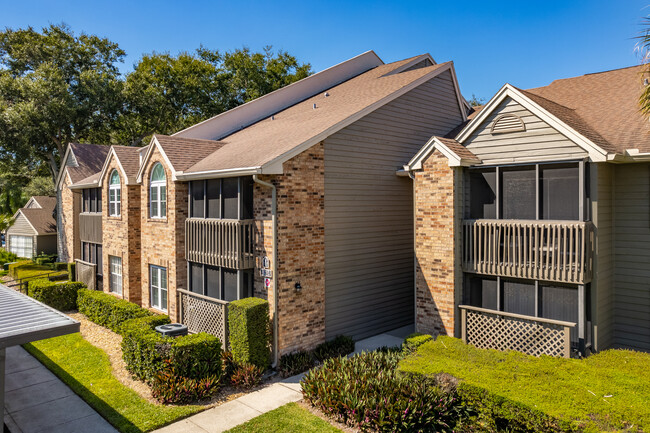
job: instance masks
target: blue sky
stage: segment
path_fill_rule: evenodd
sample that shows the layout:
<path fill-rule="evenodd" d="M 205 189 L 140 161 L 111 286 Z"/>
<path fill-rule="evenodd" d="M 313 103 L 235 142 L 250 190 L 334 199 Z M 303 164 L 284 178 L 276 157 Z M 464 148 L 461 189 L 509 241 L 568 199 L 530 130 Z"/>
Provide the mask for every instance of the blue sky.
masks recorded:
<path fill-rule="evenodd" d="M 313 66 L 318 71 L 370 49 L 374 50 L 386 63 L 429 51 L 437 62 L 454 60 L 463 95 L 490 98 L 506 81 L 525 89 L 545 85 L 556 79 L 639 64 L 639 57 L 634 51 L 635 37 L 640 31 L 642 17 L 650 15 L 650 0 L 572 1 L 424 1 L 420 2 L 318 1 L 230 1 L 98 1 L 0 1 L 0 26 L 15 28 L 65 22 L 75 30 L 98 34 L 117 42 L 129 54 L 122 69 L 127 72 L 142 53 L 193 50 L 201 44 L 213 49 L 227 50 L 245 46 L 258 50 L 268 44 L 287 51 Z"/>

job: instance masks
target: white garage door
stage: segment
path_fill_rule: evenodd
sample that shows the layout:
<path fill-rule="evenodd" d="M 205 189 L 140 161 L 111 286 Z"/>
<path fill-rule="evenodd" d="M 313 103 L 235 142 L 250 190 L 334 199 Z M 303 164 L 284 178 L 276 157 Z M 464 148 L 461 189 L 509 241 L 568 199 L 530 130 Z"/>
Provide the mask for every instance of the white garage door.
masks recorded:
<path fill-rule="evenodd" d="M 10 251 L 20 257 L 28 258 L 32 258 L 33 254 L 33 237 L 27 236 L 22 236 L 10 235 Z"/>

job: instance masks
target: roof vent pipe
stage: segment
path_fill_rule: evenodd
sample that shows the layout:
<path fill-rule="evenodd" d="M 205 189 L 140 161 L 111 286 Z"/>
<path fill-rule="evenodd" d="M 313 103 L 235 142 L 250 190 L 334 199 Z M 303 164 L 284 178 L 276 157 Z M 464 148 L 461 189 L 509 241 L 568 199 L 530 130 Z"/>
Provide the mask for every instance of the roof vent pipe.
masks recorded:
<path fill-rule="evenodd" d="M 313 109 L 316 109 L 317 107 L 315 102 L 313 105 Z"/>
<path fill-rule="evenodd" d="M 330 96 L 328 92 L 325 92 L 324 95 L 326 97 Z"/>

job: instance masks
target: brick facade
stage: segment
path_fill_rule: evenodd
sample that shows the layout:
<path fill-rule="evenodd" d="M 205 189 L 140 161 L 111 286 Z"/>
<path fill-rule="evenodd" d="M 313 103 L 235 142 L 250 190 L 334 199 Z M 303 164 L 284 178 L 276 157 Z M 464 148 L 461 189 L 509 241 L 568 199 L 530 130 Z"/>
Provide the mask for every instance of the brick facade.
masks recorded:
<path fill-rule="evenodd" d="M 113 154 L 111 154 L 102 186 L 102 204 L 103 258 L 104 292 L 110 292 L 110 265 L 109 256 L 120 257 L 122 262 L 122 297 L 138 305 L 142 305 L 142 294 L 143 290 L 140 279 L 141 275 L 141 219 L 140 210 L 141 206 L 140 185 L 125 185 L 125 178 L 118 165 Z M 117 170 L 120 177 L 121 189 L 121 209 L 120 216 L 109 216 L 109 182 L 113 170 Z"/>
<path fill-rule="evenodd" d="M 448 160 L 437 150 L 423 163 L 422 170 L 415 173 L 415 207 L 416 291 L 416 331 L 438 335 L 454 335 L 456 302 L 460 294 L 460 282 L 462 277 L 459 260 L 460 210 L 460 168 L 452 168 L 448 166 Z"/>
<path fill-rule="evenodd" d="M 79 235 L 78 216 L 81 211 L 81 195 L 80 191 L 76 191 L 69 188 L 71 184 L 69 177 L 66 172 L 63 176 L 64 180 L 58 193 L 60 210 L 58 211 L 60 220 L 58 223 L 58 249 L 59 261 L 72 262 L 76 258 L 80 258 L 80 248 Z"/>
<path fill-rule="evenodd" d="M 185 221 L 188 216 L 188 183 L 173 182 L 170 168 L 158 150 L 154 148 L 143 172 L 142 187 L 140 200 L 141 206 L 141 272 L 142 306 L 146 308 L 151 308 L 149 287 L 150 265 L 160 266 L 167 270 L 168 300 L 168 314 L 172 321 L 177 321 L 177 288 L 187 289 L 187 263 L 185 259 Z M 160 219 L 153 219 L 149 217 L 149 191 L 150 177 L 154 166 L 159 161 L 162 165 L 165 171 L 167 183 L 167 209 L 166 218 Z"/>

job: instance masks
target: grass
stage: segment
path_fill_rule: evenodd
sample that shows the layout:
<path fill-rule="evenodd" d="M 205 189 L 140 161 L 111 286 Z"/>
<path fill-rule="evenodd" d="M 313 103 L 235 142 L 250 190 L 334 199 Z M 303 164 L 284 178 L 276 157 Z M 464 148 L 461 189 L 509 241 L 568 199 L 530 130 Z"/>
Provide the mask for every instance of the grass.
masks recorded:
<path fill-rule="evenodd" d="M 436 341 L 426 343 L 419 348 L 417 352 L 401 362 L 399 367 L 403 371 L 430 375 L 444 372 L 450 374 L 470 384 L 484 388 L 496 394 L 537 409 L 555 417 L 583 425 L 586 431 L 615 430 L 630 428 L 634 431 L 650 431 L 650 354 L 624 350 L 607 350 L 582 360 L 544 357 L 537 358 L 517 352 L 505 352 L 477 349 L 464 343 L 460 340 L 448 337 L 439 337 Z"/>
<path fill-rule="evenodd" d="M 43 265 L 39 265 L 32 263 L 30 260 L 23 265 L 17 266 L 14 270 L 14 279 L 22 279 L 39 275 L 51 272 L 55 272 L 47 266 Z M 67 274 L 67 271 L 58 271 L 58 272 L 51 274 L 51 276 Z"/>
<path fill-rule="evenodd" d="M 333 433 L 341 431 L 322 419 L 312 414 L 308 411 L 295 403 L 290 403 L 274 410 L 261 415 L 239 426 L 227 431 L 227 433 L 254 433 L 258 432 L 273 433 Z"/>
<path fill-rule="evenodd" d="M 134 391 L 120 383 L 113 375 L 108 357 L 103 351 L 84 340 L 79 333 L 39 341 L 25 345 L 26 349 L 61 379 L 99 413 L 121 432 L 136 433 L 150 431 L 202 410 L 202 406 L 166 406 L 149 403 Z"/>

